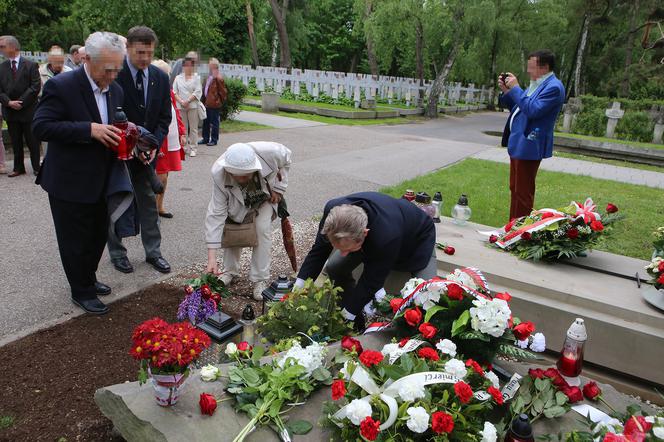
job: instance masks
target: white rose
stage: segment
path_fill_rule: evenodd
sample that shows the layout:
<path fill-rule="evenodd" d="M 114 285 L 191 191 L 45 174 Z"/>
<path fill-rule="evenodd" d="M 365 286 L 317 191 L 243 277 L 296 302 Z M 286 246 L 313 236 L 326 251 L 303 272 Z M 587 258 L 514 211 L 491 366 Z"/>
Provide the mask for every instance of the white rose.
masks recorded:
<path fill-rule="evenodd" d="M 200 375 L 202 380 L 207 382 L 211 381 L 215 381 L 220 375 L 220 371 L 218 367 L 213 365 L 209 364 L 201 368 Z"/>
<path fill-rule="evenodd" d="M 545 351 L 546 347 L 546 342 L 545 335 L 542 333 L 535 333 L 532 337 L 532 342 L 530 346 L 530 349 L 535 352 L 541 352 Z"/>
<path fill-rule="evenodd" d="M 485 422 L 483 430 L 481 432 L 482 438 L 480 442 L 496 442 L 497 440 L 497 432 L 495 427 L 489 422 Z"/>
<path fill-rule="evenodd" d="M 449 355 L 450 357 L 454 357 L 456 354 L 457 346 L 451 340 L 447 339 L 441 339 L 436 345 L 436 347 L 441 353 Z"/>
<path fill-rule="evenodd" d="M 399 387 L 398 392 L 399 395 L 403 401 L 410 402 L 414 401 L 417 399 L 424 398 L 426 394 L 424 386 L 422 382 L 411 381 L 409 382 L 405 382 Z"/>
<path fill-rule="evenodd" d="M 225 351 L 226 354 L 230 356 L 234 354 L 238 351 L 237 346 L 235 343 L 231 342 L 227 344 Z"/>
<path fill-rule="evenodd" d="M 494 388 L 499 388 L 500 385 L 499 380 L 496 374 L 492 371 L 487 371 L 489 372 L 485 372 L 485 378 L 489 380 L 492 384 Z"/>
<path fill-rule="evenodd" d="M 451 359 L 445 363 L 444 368 L 445 372 L 449 373 L 450 375 L 454 376 L 459 379 L 463 379 L 467 374 L 467 370 L 464 362 L 457 359 Z"/>
<path fill-rule="evenodd" d="M 416 433 L 423 433 L 428 430 L 429 424 L 429 416 L 426 410 L 422 407 L 409 407 L 407 410 L 407 414 L 410 416 L 406 423 L 408 428 L 412 431 Z"/>
<path fill-rule="evenodd" d="M 358 399 L 355 399 L 346 406 L 346 417 L 355 425 L 360 425 L 361 421 L 372 414 L 372 409 L 370 404 L 366 401 Z"/>

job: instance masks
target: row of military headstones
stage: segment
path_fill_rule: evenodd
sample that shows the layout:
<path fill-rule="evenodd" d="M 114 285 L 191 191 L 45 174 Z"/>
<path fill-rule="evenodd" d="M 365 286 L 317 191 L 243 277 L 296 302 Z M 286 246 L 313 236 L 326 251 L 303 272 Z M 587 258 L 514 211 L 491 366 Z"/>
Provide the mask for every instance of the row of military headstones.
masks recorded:
<path fill-rule="evenodd" d="M 404 102 L 409 106 L 417 104 L 420 90 L 426 97 L 431 89 L 432 82 L 427 80 L 420 87 L 418 79 L 409 78 L 326 71 L 292 69 L 290 75 L 285 68 L 271 67 L 258 67 L 254 69 L 246 65 L 222 64 L 220 70 L 224 76 L 239 79 L 246 85 L 253 79 L 258 90 L 262 92 L 269 90 L 279 93 L 289 90 L 294 95 L 299 97 L 304 89 L 310 96 L 317 97 L 323 94 L 336 99 L 343 95 L 352 99 L 359 107 L 363 90 L 366 99 L 383 99 L 391 103 L 395 100 Z M 485 102 L 489 99 L 488 89 L 483 86 L 477 89 L 472 83 L 465 88 L 459 82 L 446 84 L 440 99 L 441 103 L 454 104 L 460 101 L 470 104 L 480 104 Z"/>

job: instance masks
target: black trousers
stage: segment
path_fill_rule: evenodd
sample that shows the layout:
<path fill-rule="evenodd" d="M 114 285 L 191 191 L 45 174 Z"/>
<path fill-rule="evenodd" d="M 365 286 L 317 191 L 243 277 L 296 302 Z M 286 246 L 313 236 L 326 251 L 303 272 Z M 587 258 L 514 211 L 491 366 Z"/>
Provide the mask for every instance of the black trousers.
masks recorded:
<path fill-rule="evenodd" d="M 95 297 L 96 271 L 106 243 L 108 228 L 108 218 L 107 207 L 105 197 L 96 203 L 90 204 L 65 201 L 49 195 L 49 201 L 53 218 L 60 255 L 64 270 L 71 288 L 72 298 L 79 300 L 91 299 Z"/>
<path fill-rule="evenodd" d="M 40 143 L 33 134 L 31 126 L 31 122 L 7 121 L 9 135 L 11 140 L 14 154 L 14 164 L 13 171 L 22 173 L 25 172 L 24 159 L 24 138 L 30 153 L 30 158 L 33 171 L 38 172 L 40 165 Z"/>

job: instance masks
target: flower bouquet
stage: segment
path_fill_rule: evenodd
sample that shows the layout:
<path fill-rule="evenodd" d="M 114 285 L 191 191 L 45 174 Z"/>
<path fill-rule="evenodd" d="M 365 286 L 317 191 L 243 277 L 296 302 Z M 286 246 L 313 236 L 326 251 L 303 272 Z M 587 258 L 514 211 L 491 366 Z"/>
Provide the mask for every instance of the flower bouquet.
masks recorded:
<path fill-rule="evenodd" d="M 406 283 L 399 296 L 387 296 L 378 309 L 385 313 L 390 311 L 395 314 L 390 324 L 395 326 L 397 335 L 401 336 L 422 338 L 442 350 L 449 339 L 455 340 L 459 352 L 482 363 L 490 363 L 498 353 L 517 359 L 533 359 L 537 357 L 530 351 L 539 352 L 545 351 L 545 338 L 543 334 L 535 333 L 535 325 L 529 321 L 522 321 L 513 316 L 509 304 L 511 297 L 508 293 L 491 293 L 482 272 L 473 268 L 458 269 L 443 278 L 434 278 L 427 281 L 415 278 Z"/>
<path fill-rule="evenodd" d="M 557 209 L 542 209 L 534 211 L 528 216 L 514 219 L 504 226 L 501 232 L 492 233 L 489 238 L 489 243 L 496 247 L 507 251 L 523 259 L 543 260 L 552 261 L 567 258 L 573 258 L 597 245 L 608 230 L 606 227 L 624 217 L 618 213 L 618 208 L 612 204 L 607 204 L 606 213 L 600 215 L 596 210 L 596 206 L 590 197 L 583 204 L 572 201 L 569 206 Z"/>
<path fill-rule="evenodd" d="M 154 318 L 144 322 L 135 328 L 132 334 L 132 347 L 130 353 L 135 359 L 140 361 L 139 383 L 143 384 L 151 377 L 157 403 L 163 406 L 173 405 L 177 402 L 189 374 L 189 364 L 196 360 L 203 350 L 210 345 L 210 338 L 203 332 L 197 329 L 187 322 L 170 324 L 160 318 Z"/>
<path fill-rule="evenodd" d="M 221 299 L 230 296 L 230 293 L 221 280 L 214 274 L 209 273 L 187 281 L 184 288 L 185 293 L 185 297 L 179 306 L 177 316 L 178 320 L 188 320 L 195 325 L 203 322 L 218 311 L 221 311 Z"/>
<path fill-rule="evenodd" d="M 302 347 L 298 340 L 292 340 L 290 349 L 270 362 L 261 365 L 260 360 L 264 353 L 264 347 L 241 346 L 230 343 L 225 352 L 236 359 L 237 365 L 229 369 L 229 380 L 227 391 L 235 397 L 235 410 L 247 413 L 252 419 L 235 438 L 233 442 L 240 442 L 259 425 L 267 425 L 276 428 L 281 440 L 290 441 L 290 434 L 306 434 L 312 429 L 312 424 L 306 421 L 287 421 L 284 416 L 293 407 L 304 404 L 308 396 L 321 385 L 331 385 L 332 375 L 324 365 L 327 346 L 312 341 L 308 346 Z"/>
<path fill-rule="evenodd" d="M 652 279 L 651 281 L 655 288 L 659 290 L 664 290 L 664 258 L 660 256 L 655 256 L 649 265 L 645 267 L 646 271 L 650 275 Z"/>
<path fill-rule="evenodd" d="M 497 375 L 470 359 L 465 361 L 455 358 L 455 351 L 441 350 L 422 340 L 404 338 L 403 342 L 386 344 L 381 351 L 363 349 L 359 342 L 351 338 L 345 338 L 342 342 L 343 353 L 336 356 L 334 361 L 343 366 L 332 386 L 332 402 L 325 403 L 323 424 L 332 429 L 339 440 L 398 441 L 474 441 L 495 442 L 497 438 L 497 429 L 486 419 L 490 410 L 503 404 L 504 398 L 500 390 Z"/>
<path fill-rule="evenodd" d="M 280 302 L 273 303 L 267 313 L 258 319 L 258 332 L 267 340 L 276 344 L 276 349 L 280 350 L 289 345 L 294 336 L 302 342 L 302 338 L 297 337 L 298 333 L 312 337 L 315 341 L 322 342 L 336 341 L 350 332 L 352 328 L 342 315 L 339 305 L 339 296 L 340 288 L 335 288 L 328 279 L 321 287 L 317 287 L 310 278 L 303 288 L 283 297 Z"/>

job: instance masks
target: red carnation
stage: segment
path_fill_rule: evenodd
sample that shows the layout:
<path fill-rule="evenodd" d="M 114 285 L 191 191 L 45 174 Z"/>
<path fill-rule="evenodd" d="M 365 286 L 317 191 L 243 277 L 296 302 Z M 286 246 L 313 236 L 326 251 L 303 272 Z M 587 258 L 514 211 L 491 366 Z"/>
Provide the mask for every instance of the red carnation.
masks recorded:
<path fill-rule="evenodd" d="M 609 213 L 615 213 L 619 211 L 618 207 L 611 203 L 608 203 L 606 207 L 606 212 Z"/>
<path fill-rule="evenodd" d="M 630 441 L 637 441 L 641 442 L 645 440 L 645 435 L 650 431 L 652 427 L 651 423 L 647 422 L 643 416 L 631 416 L 625 423 L 623 433 Z"/>
<path fill-rule="evenodd" d="M 425 347 L 418 350 L 418 356 L 423 359 L 431 360 L 432 361 L 436 361 L 440 360 L 440 358 L 436 350 L 430 347 Z"/>
<path fill-rule="evenodd" d="M 394 312 L 395 314 L 404 303 L 406 301 L 402 298 L 394 298 L 390 300 L 390 307 L 392 308 L 393 314 Z"/>
<path fill-rule="evenodd" d="M 590 227 L 593 231 L 601 232 L 604 228 L 604 226 L 601 221 L 598 221 L 596 220 L 591 222 Z"/>
<path fill-rule="evenodd" d="M 493 244 L 493 243 L 497 242 L 498 238 L 498 236 L 494 234 L 491 234 L 489 238 L 489 243 Z"/>
<path fill-rule="evenodd" d="M 603 442 L 631 442 L 625 436 L 621 435 L 617 435 L 613 433 L 607 433 L 602 441 Z"/>
<path fill-rule="evenodd" d="M 504 403 L 504 399 L 502 394 L 501 391 L 496 388 L 492 386 L 489 386 L 487 390 L 489 394 L 490 393 L 494 400 L 498 405 L 502 405 Z"/>
<path fill-rule="evenodd" d="M 404 338 L 402 338 L 399 342 L 399 347 L 404 347 L 410 340 L 410 338 L 406 337 Z"/>
<path fill-rule="evenodd" d="M 250 349 L 248 342 L 244 341 L 237 344 L 237 349 L 240 351 L 246 351 Z"/>
<path fill-rule="evenodd" d="M 332 391 L 332 398 L 334 401 L 338 400 L 342 398 L 346 395 L 347 391 L 344 380 L 340 379 L 336 379 L 333 383 L 331 387 Z"/>
<path fill-rule="evenodd" d="M 532 234 L 529 232 L 525 232 L 521 234 L 521 239 L 527 241 L 532 239 Z"/>
<path fill-rule="evenodd" d="M 457 284 L 452 283 L 452 284 L 447 285 L 447 295 L 450 299 L 455 300 L 462 300 L 464 296 L 464 290 Z"/>
<path fill-rule="evenodd" d="M 454 385 L 454 389 L 455 393 L 462 403 L 468 403 L 473 396 L 473 392 L 470 386 L 466 382 L 460 381 Z"/>
<path fill-rule="evenodd" d="M 208 285 L 204 284 L 205 285 L 202 285 L 200 289 L 202 297 L 206 300 L 210 299 L 210 298 L 212 294 L 211 290 Z"/>
<path fill-rule="evenodd" d="M 423 315 L 419 308 L 419 307 L 409 309 L 405 311 L 404 317 L 406 321 L 409 325 L 414 327 L 418 325 L 422 320 Z"/>
<path fill-rule="evenodd" d="M 362 354 L 363 350 L 361 343 L 356 339 L 349 336 L 344 336 L 341 341 L 341 345 L 342 349 L 347 350 L 345 351 L 354 352 L 353 351 L 359 355 Z"/>
<path fill-rule="evenodd" d="M 567 232 L 567 237 L 571 239 L 577 239 L 579 235 L 579 232 L 577 228 L 570 228 Z"/>
<path fill-rule="evenodd" d="M 534 368 L 536 369 L 529 369 L 528 373 L 531 378 L 534 379 L 541 379 L 545 377 L 544 375 L 544 371 L 543 370 L 539 368 Z"/>
<path fill-rule="evenodd" d="M 504 228 L 505 232 L 509 232 L 512 228 L 518 219 L 514 218 L 513 219 L 509 221 L 509 222 Z"/>
<path fill-rule="evenodd" d="M 658 270 L 660 273 L 664 273 L 664 261 L 660 261 L 662 262 L 659 262 L 658 266 Z"/>
<path fill-rule="evenodd" d="M 445 254 L 450 255 L 454 255 L 455 253 L 455 248 L 451 246 L 446 246 L 443 250 Z"/>
<path fill-rule="evenodd" d="M 480 375 L 484 377 L 485 373 L 481 366 L 476 361 L 472 359 L 468 359 L 464 364 L 468 367 L 472 367 L 475 372 Z"/>
<path fill-rule="evenodd" d="M 367 367 L 371 367 L 381 362 L 385 358 L 381 352 L 373 350 L 367 350 L 361 353 L 359 358 L 361 363 Z"/>
<path fill-rule="evenodd" d="M 454 428 L 454 421 L 453 416 L 443 411 L 438 411 L 431 414 L 432 425 L 432 429 L 435 433 L 439 434 L 446 433 L 451 433 Z"/>
<path fill-rule="evenodd" d="M 528 339 L 531 334 L 535 331 L 535 325 L 529 321 L 525 321 L 514 327 L 512 331 L 513 331 L 514 335 L 517 340 L 522 341 Z"/>
<path fill-rule="evenodd" d="M 550 218 L 555 216 L 555 214 L 551 212 L 545 212 L 541 215 L 541 219 L 545 219 Z"/>
<path fill-rule="evenodd" d="M 380 430 L 380 421 L 375 421 L 371 416 L 367 416 L 360 424 L 360 434 L 366 439 L 370 441 L 374 441 L 377 437 Z"/>
<path fill-rule="evenodd" d="M 584 385 L 582 391 L 585 398 L 589 400 L 595 401 L 599 400 L 602 392 L 598 385 L 595 382 L 591 381 Z"/>
<path fill-rule="evenodd" d="M 494 299 L 499 299 L 503 300 L 507 302 L 510 302 L 512 298 L 510 294 L 507 292 L 500 292 L 502 293 L 497 293 L 494 297 Z"/>
<path fill-rule="evenodd" d="M 662 274 L 658 277 L 657 282 L 659 284 L 664 285 L 664 274 Z"/>
<path fill-rule="evenodd" d="M 212 416 L 217 408 L 217 402 L 214 396 L 210 394 L 204 393 L 200 394 L 199 404 L 202 415 L 203 414 Z"/>
<path fill-rule="evenodd" d="M 437 328 L 430 323 L 426 322 L 420 325 L 418 329 L 424 338 L 429 339 L 433 338 L 436 334 L 438 330 L 437 329 Z"/>
<path fill-rule="evenodd" d="M 570 403 L 575 403 L 583 400 L 583 394 L 580 388 L 575 386 L 567 386 L 560 389 L 568 398 Z"/>

